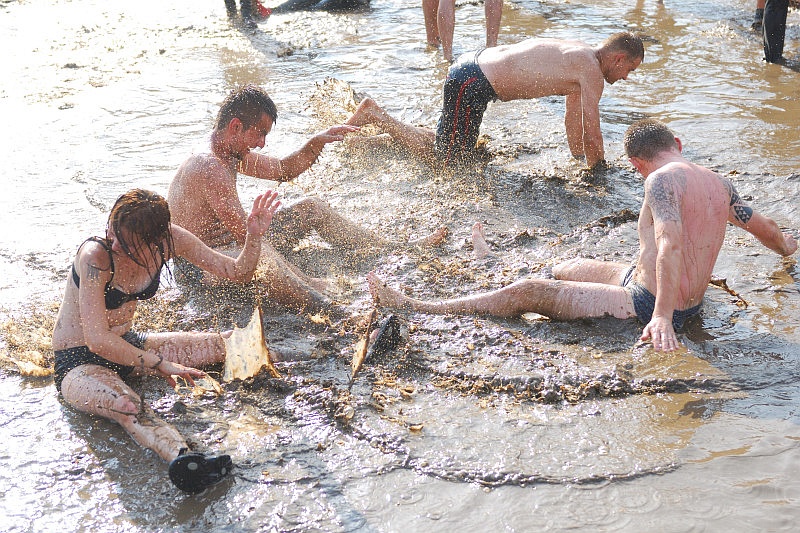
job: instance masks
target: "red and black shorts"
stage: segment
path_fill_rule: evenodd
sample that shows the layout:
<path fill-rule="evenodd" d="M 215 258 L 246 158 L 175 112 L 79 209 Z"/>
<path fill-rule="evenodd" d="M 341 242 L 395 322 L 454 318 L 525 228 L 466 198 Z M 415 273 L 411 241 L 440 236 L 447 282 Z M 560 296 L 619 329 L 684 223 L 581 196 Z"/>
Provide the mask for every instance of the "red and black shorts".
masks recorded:
<path fill-rule="evenodd" d="M 461 55 L 457 62 L 450 67 L 443 89 L 443 108 L 437 127 L 435 147 L 437 156 L 446 166 L 451 163 L 458 163 L 474 156 L 481 121 L 489 102 L 499 99 L 495 91 L 477 63 L 478 57 L 482 50 Z"/>

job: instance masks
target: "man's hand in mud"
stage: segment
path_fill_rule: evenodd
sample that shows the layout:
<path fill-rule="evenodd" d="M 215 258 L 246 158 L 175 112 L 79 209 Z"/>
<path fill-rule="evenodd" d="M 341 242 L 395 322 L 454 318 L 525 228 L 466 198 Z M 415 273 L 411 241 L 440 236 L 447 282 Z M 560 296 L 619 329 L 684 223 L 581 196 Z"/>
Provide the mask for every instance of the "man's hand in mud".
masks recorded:
<path fill-rule="evenodd" d="M 641 336 L 641 341 L 651 340 L 655 350 L 667 352 L 677 350 L 680 346 L 671 321 L 669 318 L 654 315 L 651 320 L 645 327 Z"/>

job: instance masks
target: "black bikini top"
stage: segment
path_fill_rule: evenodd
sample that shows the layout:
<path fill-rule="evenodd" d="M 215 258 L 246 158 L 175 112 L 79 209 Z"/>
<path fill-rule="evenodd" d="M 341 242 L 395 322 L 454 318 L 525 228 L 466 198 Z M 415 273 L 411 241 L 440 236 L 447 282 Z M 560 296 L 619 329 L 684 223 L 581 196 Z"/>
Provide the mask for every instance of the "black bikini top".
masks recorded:
<path fill-rule="evenodd" d="M 106 285 L 104 290 L 106 310 L 114 310 L 119 308 L 127 302 L 135 300 L 146 300 L 152 298 L 156 293 L 160 284 L 160 280 L 161 268 L 148 286 L 142 291 L 132 294 L 125 293 L 111 286 L 114 274 L 114 267 L 112 251 L 105 240 L 98 237 L 92 237 L 83 242 L 93 241 L 98 243 L 108 252 L 110 261 L 110 266 L 112 278 Z M 72 278 L 76 286 L 80 288 L 80 279 L 73 262 L 72 269 Z M 164 263 L 162 258 L 162 268 Z"/>

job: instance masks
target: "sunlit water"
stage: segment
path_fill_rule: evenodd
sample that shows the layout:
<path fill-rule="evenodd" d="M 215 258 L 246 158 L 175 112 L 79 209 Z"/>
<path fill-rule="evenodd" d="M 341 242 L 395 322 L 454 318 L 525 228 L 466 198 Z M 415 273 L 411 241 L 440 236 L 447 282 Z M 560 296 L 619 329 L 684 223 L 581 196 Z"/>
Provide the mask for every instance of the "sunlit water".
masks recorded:
<path fill-rule="evenodd" d="M 237 464 L 235 478 L 196 497 L 183 496 L 170 485 L 161 459 L 133 444 L 121 429 L 62 407 L 50 379 L 22 378 L 7 368 L 0 377 L 0 525 L 12 531 L 294 530 L 357 531 L 483 530 L 790 531 L 800 516 L 800 365 L 798 268 L 793 259 L 784 262 L 741 231 L 730 230 L 715 272 L 739 297 L 710 287 L 702 318 L 681 337 L 689 351 L 666 357 L 635 346 L 641 326 L 609 320 L 557 323 L 531 317 L 508 321 L 411 315 L 410 342 L 392 358 L 369 362 L 348 393 L 349 362 L 356 331 L 331 329 L 273 308 L 265 317 L 268 341 L 298 361 L 280 365 L 286 379 L 228 386 L 223 397 L 181 398 L 156 380 L 135 383 L 152 405 L 202 449 L 228 452 Z M 797 200 L 800 184 L 800 73 L 762 62 L 761 42 L 749 29 L 754 1 L 601 1 L 505 3 L 500 43 L 537 35 L 595 41 L 623 28 L 646 35 L 646 61 L 628 80 L 607 88 L 600 106 L 610 175 L 595 186 L 579 182 L 565 145 L 562 98 L 491 105 L 483 126 L 493 158 L 482 175 L 441 181 L 401 153 L 328 147 L 319 164 L 292 184 L 277 187 L 285 198 L 319 194 L 352 219 L 399 240 L 447 225 L 452 233 L 442 250 L 394 254 L 354 268 L 308 242 L 292 256 L 309 271 L 338 278 L 343 306 L 354 314 L 370 308 L 362 276 L 371 268 L 420 297 L 444 296 L 494 288 L 576 255 L 630 261 L 635 247 L 635 222 L 623 213 L 641 204 L 641 182 L 621 155 L 621 134 L 636 117 L 654 116 L 668 123 L 681 136 L 688 157 L 732 177 L 743 195 L 785 227 L 800 228 Z M 322 125 L 314 113 L 316 88 L 331 76 L 386 105 L 392 114 L 417 124 L 435 125 L 445 67 L 438 51 L 426 47 L 419 2 L 374 0 L 370 11 L 354 14 L 301 13 L 270 18 L 255 34 L 232 28 L 220 0 L 198 0 L 193 3 L 1 0 L 0 104 L 4 191 L 0 198 L 0 304 L 4 313 L 27 328 L 61 296 L 70 260 L 85 236 L 102 233 L 108 209 L 119 194 L 136 185 L 165 193 L 177 165 L 203 141 L 225 92 L 237 84 L 256 83 L 269 89 L 280 110 L 265 151 L 287 155 Z M 224 327 L 250 313 L 251 300 L 189 301 L 175 288 L 161 291 L 180 326 Z M 463 4 L 457 9 L 456 54 L 482 46 L 484 6 Z M 497 257 L 488 263 L 472 260 L 468 229 L 476 219 L 483 222 Z M 785 56 L 797 59 L 798 13 L 790 13 Z M 242 177 L 240 191 L 246 201 L 269 185 Z"/>

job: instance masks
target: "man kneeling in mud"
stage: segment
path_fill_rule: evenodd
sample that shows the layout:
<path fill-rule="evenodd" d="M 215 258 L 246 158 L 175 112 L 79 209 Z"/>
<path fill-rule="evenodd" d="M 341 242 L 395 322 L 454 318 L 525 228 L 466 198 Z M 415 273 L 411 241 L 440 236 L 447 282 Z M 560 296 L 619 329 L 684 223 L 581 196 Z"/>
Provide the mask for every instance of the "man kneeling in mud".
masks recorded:
<path fill-rule="evenodd" d="M 208 152 L 193 155 L 181 165 L 169 188 L 168 199 L 174 221 L 200 238 L 205 244 L 225 253 L 236 255 L 244 244 L 246 233 L 246 214 L 240 202 L 237 187 L 237 172 L 261 179 L 282 182 L 291 181 L 314 164 L 326 144 L 342 140 L 345 134 L 357 131 L 357 127 L 345 125 L 334 126 L 313 136 L 297 151 L 281 159 L 254 152 L 252 148 L 264 148 L 265 140 L 277 119 L 277 108 L 266 92 L 259 87 L 248 85 L 231 92 L 220 107 Z M 322 292 L 327 285 L 326 280 L 310 277 L 286 260 L 273 246 L 290 250 L 302 238 L 314 231 L 325 241 L 335 246 L 365 252 L 376 252 L 407 245 L 436 246 L 445 239 L 447 231 L 443 226 L 432 234 L 413 242 L 400 244 L 388 240 L 342 217 L 320 198 L 309 197 L 281 209 L 277 212 L 262 249 L 261 268 L 265 271 L 268 296 L 275 303 L 312 312 L 328 309 L 330 301 Z M 178 274 L 192 281 L 214 282 L 203 271 L 184 262 L 176 263 Z"/>
<path fill-rule="evenodd" d="M 606 82 L 611 84 L 624 79 L 639 66 L 644 57 L 644 47 L 641 39 L 628 32 L 620 32 L 611 36 L 598 46 L 594 47 L 579 41 L 544 38 L 527 39 L 515 44 L 494 47 L 463 55 L 449 70 L 443 87 L 443 105 L 436 131 L 404 123 L 393 118 L 372 99 L 365 98 L 347 123 L 356 126 L 375 124 L 402 146 L 419 157 L 439 163 L 444 169 L 474 159 L 482 118 L 490 102 L 540 98 L 546 96 L 562 95 L 566 97 L 565 127 L 570 151 L 575 158 L 585 157 L 588 168 L 601 168 L 604 164 L 604 148 L 600 124 L 599 103 Z"/>
<path fill-rule="evenodd" d="M 637 317 L 645 326 L 640 339 L 651 340 L 656 350 L 671 351 L 680 347 L 675 333 L 688 318 L 698 313 L 726 232 L 728 222 L 751 233 L 764 245 L 782 256 L 789 256 L 797 250 L 797 241 L 790 235 L 782 232 L 773 220 L 756 212 L 742 200 L 731 182 L 710 170 L 687 161 L 681 154 L 682 144 L 665 125 L 653 119 L 645 119 L 630 126 L 625 135 L 624 146 L 631 163 L 645 178 L 645 195 L 638 222 L 640 250 L 634 265 L 579 258 L 560 264 L 553 269 L 554 279 L 523 279 L 499 290 L 449 300 L 433 302 L 410 298 L 389 287 L 372 272 L 368 276 L 370 291 L 379 305 L 436 314 L 482 314 L 507 317 L 533 312 L 557 319 L 612 316 L 621 319 Z"/>

